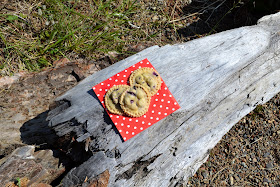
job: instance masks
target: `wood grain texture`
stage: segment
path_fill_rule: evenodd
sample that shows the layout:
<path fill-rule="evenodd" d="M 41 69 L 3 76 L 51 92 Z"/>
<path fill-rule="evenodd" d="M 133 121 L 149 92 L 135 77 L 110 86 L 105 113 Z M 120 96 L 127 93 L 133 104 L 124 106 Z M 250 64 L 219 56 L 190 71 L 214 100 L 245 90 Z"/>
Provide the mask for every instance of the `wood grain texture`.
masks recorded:
<path fill-rule="evenodd" d="M 79 84 L 57 99 L 61 104 L 49 113 L 49 126 L 53 128 L 60 137 L 70 132 L 76 134 L 80 143 L 90 137 L 91 141 L 89 148 L 94 154 L 90 159 L 80 166 L 71 170 L 62 181 L 65 186 L 83 183 L 85 177 L 93 178 L 106 170 L 110 172 L 109 186 L 172 186 L 186 182 L 208 157 L 208 153 L 229 130 L 237 122 L 257 106 L 266 102 L 280 91 L 280 33 L 280 13 L 260 19 L 258 25 L 231 30 L 188 42 L 171 46 L 167 45 L 162 47 L 154 46 L 115 64 L 88 77 Z M 120 137 L 112 123 L 91 89 L 95 85 L 145 58 L 148 59 L 160 74 L 173 95 L 180 105 L 181 109 L 150 127 L 126 142 L 122 142 Z"/>

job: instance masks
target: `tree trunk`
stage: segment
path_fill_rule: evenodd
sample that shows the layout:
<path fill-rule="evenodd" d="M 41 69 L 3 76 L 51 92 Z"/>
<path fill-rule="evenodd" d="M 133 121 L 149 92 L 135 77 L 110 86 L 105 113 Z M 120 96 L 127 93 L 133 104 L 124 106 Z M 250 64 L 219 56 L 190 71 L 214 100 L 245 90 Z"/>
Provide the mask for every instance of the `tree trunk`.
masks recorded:
<path fill-rule="evenodd" d="M 89 143 L 88 149 L 94 154 L 84 163 L 78 167 L 73 169 L 64 177 L 63 184 L 67 186 L 76 185 L 96 180 L 105 175 L 109 186 L 175 186 L 188 180 L 208 157 L 209 152 L 228 131 L 236 123 L 258 105 L 266 102 L 280 91 L 280 37 L 278 32 L 280 28 L 280 13 L 262 18 L 257 25 L 230 30 L 185 43 L 160 47 L 154 46 L 119 62 L 88 77 L 72 89 L 57 99 L 58 106 L 49 112 L 49 126 L 55 130 L 59 137 L 71 133 L 75 134 L 78 142 L 85 142 Z M 93 86 L 136 63 L 145 58 L 148 59 L 160 74 L 181 108 L 124 143 L 101 104 L 92 90 Z M 86 147 L 81 147 L 82 151 Z"/>

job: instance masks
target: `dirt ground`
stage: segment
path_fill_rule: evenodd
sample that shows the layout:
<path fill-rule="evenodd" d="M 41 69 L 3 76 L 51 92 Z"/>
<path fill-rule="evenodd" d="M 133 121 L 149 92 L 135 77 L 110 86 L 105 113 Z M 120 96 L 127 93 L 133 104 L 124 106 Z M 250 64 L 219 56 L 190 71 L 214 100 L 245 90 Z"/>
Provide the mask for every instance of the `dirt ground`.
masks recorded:
<path fill-rule="evenodd" d="M 2 131 L 0 138 L 0 159 L 4 158 L 8 155 L 16 148 L 25 145 L 35 145 L 40 149 L 50 148 L 60 150 L 59 146 L 54 146 L 55 142 L 45 137 L 55 136 L 51 130 L 47 128 L 47 122 L 41 120 L 47 113 L 55 98 L 74 86 L 81 80 L 87 76 L 99 70 L 107 67 L 126 56 L 117 55 L 113 58 L 109 56 L 102 56 L 97 60 L 81 59 L 83 58 L 68 60 L 64 58 L 55 62 L 53 67 L 47 68 L 41 72 L 33 73 L 24 72 L 13 77 L 2 77 L 0 81 L 0 127 Z M 280 94 L 278 94 L 267 103 L 258 107 L 248 115 L 238 122 L 211 151 L 208 160 L 200 168 L 192 178 L 185 182 L 185 185 L 196 186 L 277 186 L 280 182 L 280 150 L 279 146 L 280 140 L 280 129 L 279 125 L 280 119 Z M 197 38 L 202 37 L 208 34 L 243 26 L 255 24 L 258 19 L 264 15 L 270 13 L 274 13 L 266 10 L 253 10 L 249 0 L 242 4 L 238 4 L 237 8 L 232 9 L 234 1 L 217 1 L 211 0 L 205 1 L 193 0 L 192 4 L 174 10 L 174 14 L 177 14 L 177 19 L 187 20 L 187 15 L 193 15 L 190 21 L 180 23 L 184 25 L 178 29 L 169 26 L 162 29 L 164 44 L 188 41 Z M 132 51 L 137 52 L 153 45 L 158 45 L 157 40 L 153 40 L 129 45 L 128 48 Z M 148 3 L 146 8 L 151 9 L 152 3 Z"/>

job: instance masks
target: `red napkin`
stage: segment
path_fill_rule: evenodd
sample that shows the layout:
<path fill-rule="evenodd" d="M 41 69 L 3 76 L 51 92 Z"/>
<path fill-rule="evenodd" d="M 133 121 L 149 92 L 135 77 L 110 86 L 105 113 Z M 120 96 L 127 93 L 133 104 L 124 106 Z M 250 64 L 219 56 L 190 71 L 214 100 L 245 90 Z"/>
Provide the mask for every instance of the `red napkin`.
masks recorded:
<path fill-rule="evenodd" d="M 128 82 L 130 74 L 135 70 L 142 67 L 149 67 L 155 69 L 152 65 L 148 60 L 149 59 L 145 59 L 132 66 L 120 72 L 106 80 L 94 86 L 93 89 L 98 98 L 105 109 L 121 135 L 124 141 L 126 141 L 142 131 L 146 129 L 160 120 L 164 118 L 180 108 L 179 104 L 178 104 L 162 79 L 161 89 L 157 93 L 157 94 L 151 97 L 151 101 L 148 112 L 144 115 L 140 117 L 134 118 L 136 117 L 123 116 L 111 113 L 106 109 L 104 99 L 106 93 L 111 87 L 115 85 L 124 84 L 129 85 Z"/>

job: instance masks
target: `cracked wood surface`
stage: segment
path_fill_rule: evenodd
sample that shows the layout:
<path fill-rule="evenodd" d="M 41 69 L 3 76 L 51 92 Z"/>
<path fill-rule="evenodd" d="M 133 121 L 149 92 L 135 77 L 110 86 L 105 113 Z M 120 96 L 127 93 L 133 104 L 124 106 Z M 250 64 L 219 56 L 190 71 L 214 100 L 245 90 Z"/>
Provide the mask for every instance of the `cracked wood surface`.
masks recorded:
<path fill-rule="evenodd" d="M 280 91 L 280 59 L 279 52 L 280 36 L 279 31 L 280 13 L 272 15 L 259 19 L 258 25 L 231 30 L 177 45 L 160 47 L 154 46 L 119 62 L 88 77 L 56 100 L 60 103 L 58 107 L 50 111 L 48 116 L 49 124 L 56 132 L 60 136 L 70 133 L 76 133 L 78 142 L 86 142 L 90 137 L 89 149 L 94 155 L 80 166 L 71 170 L 64 178 L 63 185 L 68 186 L 82 184 L 86 178 L 94 178 L 105 171 L 109 171 L 109 186 L 174 186 L 186 182 L 206 160 L 209 152 L 228 131 L 236 123 L 258 105 L 266 102 Z M 122 142 L 118 133 L 91 88 L 104 80 L 145 58 L 148 59 L 160 74 L 181 107 L 179 110 L 155 124 L 126 142 Z"/>

